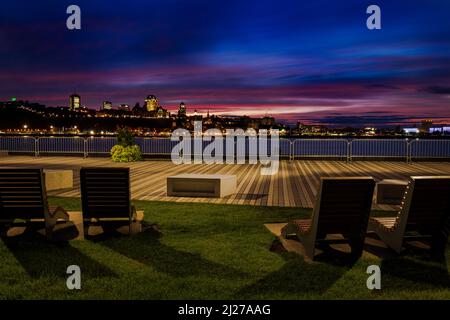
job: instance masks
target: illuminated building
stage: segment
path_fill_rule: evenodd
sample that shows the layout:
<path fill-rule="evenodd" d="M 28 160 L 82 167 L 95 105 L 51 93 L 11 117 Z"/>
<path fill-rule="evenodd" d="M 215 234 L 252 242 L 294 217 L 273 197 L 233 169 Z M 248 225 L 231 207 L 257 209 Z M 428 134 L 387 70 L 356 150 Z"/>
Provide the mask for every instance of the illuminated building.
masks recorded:
<path fill-rule="evenodd" d="M 364 128 L 364 135 L 367 136 L 372 136 L 376 135 L 376 128 L 372 127 L 368 127 Z"/>
<path fill-rule="evenodd" d="M 105 110 L 111 110 L 112 108 L 112 102 L 108 101 L 103 101 L 102 109 Z"/>
<path fill-rule="evenodd" d="M 185 117 L 186 115 L 186 107 L 184 102 L 181 102 L 179 106 L 178 112 L 178 116 L 181 117 Z"/>
<path fill-rule="evenodd" d="M 430 127 L 429 133 L 435 134 L 437 133 L 441 133 L 443 132 L 443 128 L 441 127 L 432 127 L 431 129 Z"/>
<path fill-rule="evenodd" d="M 403 128 L 404 132 L 407 134 L 417 134 L 419 133 L 419 129 L 417 128 Z"/>
<path fill-rule="evenodd" d="M 422 133 L 429 133 L 433 123 L 432 120 L 423 120 L 421 123 L 421 125 L 419 131 Z"/>
<path fill-rule="evenodd" d="M 202 115 L 197 112 L 197 110 L 194 110 L 194 114 L 191 116 L 189 118 L 191 125 L 193 126 L 195 121 L 202 121 L 203 117 Z"/>
<path fill-rule="evenodd" d="M 155 95 L 149 95 L 145 100 L 145 106 L 147 111 L 150 112 L 156 112 L 159 106 L 159 102 Z"/>
<path fill-rule="evenodd" d="M 159 118 L 166 118 L 170 116 L 171 115 L 167 112 L 168 111 L 160 106 L 158 106 L 156 113 L 156 117 Z"/>
<path fill-rule="evenodd" d="M 70 95 L 69 100 L 69 110 L 74 111 L 79 109 L 81 104 L 81 98 L 78 94 L 74 93 L 75 94 Z"/>

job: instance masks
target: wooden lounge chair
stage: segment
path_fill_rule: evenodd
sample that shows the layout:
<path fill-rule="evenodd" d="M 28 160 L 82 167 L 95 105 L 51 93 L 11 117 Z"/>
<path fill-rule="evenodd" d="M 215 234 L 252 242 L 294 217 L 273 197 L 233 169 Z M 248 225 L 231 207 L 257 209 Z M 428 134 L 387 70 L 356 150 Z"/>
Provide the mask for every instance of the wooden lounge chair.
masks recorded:
<path fill-rule="evenodd" d="M 129 227 L 129 233 L 131 234 L 139 232 L 141 227 L 141 222 L 143 218 L 143 211 L 136 211 L 135 207 L 131 204 L 130 195 L 130 185 L 129 168 L 82 168 L 80 171 L 81 192 L 83 217 L 85 224 L 100 225 L 105 228 L 109 226 L 114 226 L 127 224 Z M 89 228 L 85 228 L 86 233 Z"/>
<path fill-rule="evenodd" d="M 7 232 L 10 227 L 20 226 L 41 225 L 45 223 L 46 237 L 52 238 L 52 231 L 58 222 L 68 222 L 69 216 L 67 212 L 61 207 L 48 207 L 43 169 L 0 169 L 0 221 L 3 231 Z"/>
<path fill-rule="evenodd" d="M 421 177 L 411 177 L 409 184 L 405 192 L 400 210 L 397 216 L 392 218 L 371 218 L 369 221 L 369 231 L 374 231 L 386 244 L 397 252 L 400 253 L 405 240 L 429 240 L 433 252 L 440 254 L 444 252 L 449 237 L 450 221 L 450 176 L 440 176 L 430 177 L 425 176 Z"/>
<path fill-rule="evenodd" d="M 354 257 L 358 257 L 362 254 L 367 227 L 372 201 L 375 184 L 375 180 L 371 177 L 341 177 L 339 178 L 321 178 L 321 182 L 312 217 L 312 219 L 298 220 L 290 221 L 281 231 L 282 236 L 296 235 L 303 244 L 305 249 L 305 256 L 314 261 L 314 254 L 316 246 L 320 244 L 347 243 L 351 246 L 351 252 Z M 341 239 L 329 239 L 325 238 L 330 234 L 340 234 L 344 237 Z"/>

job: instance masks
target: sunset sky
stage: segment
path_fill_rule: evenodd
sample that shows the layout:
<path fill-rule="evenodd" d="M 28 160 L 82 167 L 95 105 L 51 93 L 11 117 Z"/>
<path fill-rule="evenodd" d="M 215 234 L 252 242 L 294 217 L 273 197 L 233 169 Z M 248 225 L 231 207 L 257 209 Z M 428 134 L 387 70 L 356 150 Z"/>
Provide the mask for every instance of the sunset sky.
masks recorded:
<path fill-rule="evenodd" d="M 163 106 L 173 111 L 182 100 L 186 103 L 189 112 L 197 111 L 217 114 L 258 116 L 267 114 L 289 123 L 301 122 L 337 125 L 391 125 L 417 122 L 424 118 L 450 123 L 450 0 L 407 1 L 399 0 L 381 1 L 300 1 L 231 0 L 139 1 L 91 1 L 30 1 L 16 0 L 2 3 L 0 7 L 0 102 L 15 96 L 20 99 L 43 103 L 50 106 L 67 105 L 69 95 L 75 91 L 81 95 L 83 104 L 90 108 L 99 108 L 103 100 L 111 100 L 113 105 L 142 103 L 146 95 L 155 94 Z M 79 4 L 82 14 L 82 30 L 70 32 L 66 27 L 66 7 L 71 4 Z M 380 5 L 382 12 L 382 30 L 371 31 L 366 28 L 366 7 L 371 4 Z"/>

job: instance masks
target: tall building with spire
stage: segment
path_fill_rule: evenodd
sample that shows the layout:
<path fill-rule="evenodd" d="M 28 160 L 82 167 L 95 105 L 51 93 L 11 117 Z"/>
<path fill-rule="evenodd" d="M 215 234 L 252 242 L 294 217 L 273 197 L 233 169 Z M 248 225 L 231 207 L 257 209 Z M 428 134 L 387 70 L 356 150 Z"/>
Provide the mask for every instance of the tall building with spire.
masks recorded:
<path fill-rule="evenodd" d="M 178 117 L 185 117 L 186 115 L 186 106 L 184 102 L 181 102 L 179 106 L 178 113 Z"/>

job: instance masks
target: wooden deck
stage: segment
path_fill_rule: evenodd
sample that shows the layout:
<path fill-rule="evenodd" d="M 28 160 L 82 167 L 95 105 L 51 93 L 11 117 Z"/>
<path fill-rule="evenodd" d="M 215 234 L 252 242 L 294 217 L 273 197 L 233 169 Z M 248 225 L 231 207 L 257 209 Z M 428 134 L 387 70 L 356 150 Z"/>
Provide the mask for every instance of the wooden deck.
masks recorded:
<path fill-rule="evenodd" d="M 370 175 L 377 179 L 389 178 L 394 179 L 405 179 L 413 175 L 450 175 L 450 163 L 444 162 L 424 162 L 408 164 L 403 162 L 363 161 L 347 163 L 343 161 L 326 161 L 308 160 L 280 161 L 280 171 L 274 176 L 260 176 L 260 165 L 225 165 L 175 165 L 169 161 L 146 161 L 128 164 L 117 164 L 106 158 L 50 157 L 7 156 L 0 159 L 0 167 L 38 167 L 50 169 L 74 169 L 74 188 L 70 190 L 52 191 L 48 194 L 66 197 L 79 197 L 79 168 L 83 166 L 115 167 L 122 166 L 127 166 L 131 168 L 132 199 L 182 202 L 198 202 L 228 204 L 241 204 L 269 206 L 313 207 L 315 197 L 321 176 L 353 176 Z M 199 173 L 232 174 L 237 175 L 238 190 L 236 194 L 222 199 L 206 198 L 166 197 L 166 177 L 180 173 Z M 374 209 L 391 210 L 396 208 L 386 205 L 375 205 Z"/>

